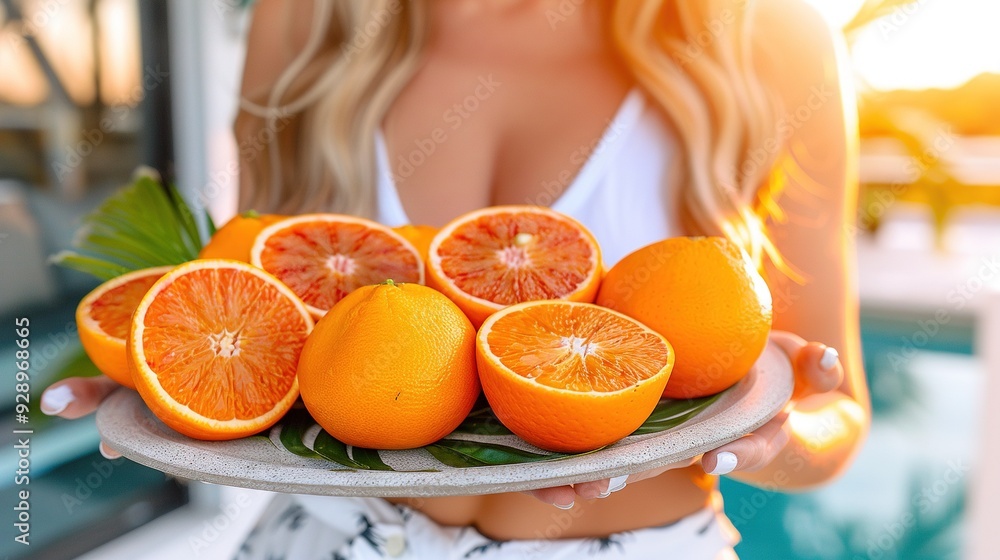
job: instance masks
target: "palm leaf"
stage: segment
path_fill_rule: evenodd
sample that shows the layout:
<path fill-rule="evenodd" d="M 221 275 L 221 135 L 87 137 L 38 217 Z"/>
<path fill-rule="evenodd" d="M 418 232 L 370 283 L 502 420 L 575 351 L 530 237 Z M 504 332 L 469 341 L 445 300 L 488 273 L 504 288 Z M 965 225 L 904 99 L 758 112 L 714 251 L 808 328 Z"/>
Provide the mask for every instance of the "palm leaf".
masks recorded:
<path fill-rule="evenodd" d="M 661 432 L 677 427 L 695 416 L 717 400 L 722 392 L 712 396 L 687 400 L 679 400 L 665 399 L 661 400 L 649 417 L 632 435 L 641 435 Z"/>
<path fill-rule="evenodd" d="M 314 423 L 312 419 L 306 411 L 302 409 L 294 409 L 286 415 L 280 428 L 279 439 L 284 448 L 296 455 L 311 458 L 322 458 L 320 454 L 306 446 L 303 441 L 304 434 L 309 427 Z"/>
<path fill-rule="evenodd" d="M 193 212 L 176 188 L 171 185 L 164 186 L 155 178 L 149 175 L 136 176 L 133 183 L 118 191 L 85 218 L 77 232 L 74 251 L 64 251 L 50 258 L 51 262 L 106 280 L 130 271 L 158 266 L 181 264 L 196 258 L 203 244 Z M 206 212 L 207 229 L 211 234 L 216 228 Z"/>
<path fill-rule="evenodd" d="M 323 430 L 319 431 L 311 449 L 303 443 L 304 433 L 316 424 L 304 409 L 287 414 L 280 429 L 280 441 L 289 452 L 308 457 L 320 457 L 350 469 L 396 471 L 384 461 L 379 450 L 347 446 Z M 444 465 L 459 468 L 508 465 L 532 462 L 556 460 L 584 455 L 595 452 L 571 454 L 527 451 L 497 442 L 444 438 L 423 448 Z M 720 397 L 722 393 L 708 397 L 686 400 L 662 399 L 647 420 L 633 435 L 657 433 L 674 428 L 696 416 Z M 512 436 L 511 432 L 503 425 L 483 398 L 454 433 L 484 436 Z"/>
<path fill-rule="evenodd" d="M 377 450 L 357 447 L 352 447 L 351 452 L 353 460 L 367 469 L 372 470 L 387 470 L 392 471 L 394 469 L 383 462 Z"/>
<path fill-rule="evenodd" d="M 321 430 L 318 434 L 313 444 L 313 450 L 324 458 L 350 468 L 355 469 L 366 469 L 367 467 L 353 460 L 348 453 L 346 445 L 329 435 L 325 430 Z"/>
<path fill-rule="evenodd" d="M 499 444 L 450 439 L 443 439 L 425 447 L 433 456 L 446 465 L 462 468 L 479 466 L 506 465 L 551 460 L 570 456 L 558 453 L 535 453 Z"/>

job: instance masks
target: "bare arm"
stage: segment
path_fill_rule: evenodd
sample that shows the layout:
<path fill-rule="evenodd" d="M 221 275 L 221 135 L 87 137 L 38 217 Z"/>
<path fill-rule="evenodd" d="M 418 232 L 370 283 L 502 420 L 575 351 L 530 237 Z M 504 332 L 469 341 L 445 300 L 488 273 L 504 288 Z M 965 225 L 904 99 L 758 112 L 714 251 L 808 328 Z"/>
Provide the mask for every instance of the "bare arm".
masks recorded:
<path fill-rule="evenodd" d="M 838 350 L 843 373 L 842 381 L 835 391 L 812 394 L 796 401 L 783 429 L 789 438 L 773 459 L 752 472 L 738 472 L 735 477 L 749 483 L 787 489 L 803 489 L 829 481 L 845 470 L 868 434 L 870 407 L 860 345 L 853 230 L 857 188 L 857 130 L 851 74 L 843 69 L 838 45 L 823 20 L 799 0 L 764 0 L 755 16 L 755 27 L 768 36 L 756 60 L 763 79 L 776 88 L 784 104 L 779 134 L 785 134 L 796 163 L 787 169 L 788 183 L 779 203 L 787 219 L 771 223 L 774 242 L 785 259 L 806 277 L 800 284 L 770 265 L 767 274 L 774 298 L 774 329 L 823 343 Z"/>

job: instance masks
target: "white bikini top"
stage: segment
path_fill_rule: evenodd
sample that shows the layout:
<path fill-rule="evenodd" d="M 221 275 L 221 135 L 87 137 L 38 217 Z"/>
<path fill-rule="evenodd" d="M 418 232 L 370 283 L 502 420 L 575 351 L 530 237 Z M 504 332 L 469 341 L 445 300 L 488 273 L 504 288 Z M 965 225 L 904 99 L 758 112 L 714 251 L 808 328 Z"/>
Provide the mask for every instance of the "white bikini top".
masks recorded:
<path fill-rule="evenodd" d="M 634 250 L 667 237 L 679 235 L 668 207 L 666 184 L 671 163 L 676 153 L 673 136 L 662 117 L 654 108 L 647 105 L 644 92 L 634 88 L 625 98 L 596 147 L 571 183 L 549 206 L 580 221 L 592 232 L 600 245 L 605 263 L 609 267 Z M 399 197 L 393 178 L 383 136 L 376 133 L 378 222 L 393 227 L 410 223 Z M 539 203 L 544 203 L 546 194 L 542 192 Z"/>

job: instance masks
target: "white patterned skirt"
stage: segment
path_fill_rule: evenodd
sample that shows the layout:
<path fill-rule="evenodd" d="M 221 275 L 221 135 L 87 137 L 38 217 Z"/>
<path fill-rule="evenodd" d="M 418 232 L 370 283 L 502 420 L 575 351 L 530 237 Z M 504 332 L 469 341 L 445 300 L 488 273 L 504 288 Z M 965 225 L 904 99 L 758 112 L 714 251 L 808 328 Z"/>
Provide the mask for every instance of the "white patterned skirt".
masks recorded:
<path fill-rule="evenodd" d="M 733 560 L 737 557 L 732 547 L 739 541 L 739 535 L 721 511 L 721 497 L 715 494 L 713 505 L 668 525 L 612 534 L 601 538 L 559 539 L 560 527 L 572 522 L 572 511 L 554 513 L 551 534 L 539 533 L 539 540 L 491 540 L 470 527 L 451 527 L 439 525 L 419 511 L 379 499 L 308 496 L 282 494 L 275 497 L 236 554 L 233 560 L 353 560 L 374 559 L 493 560 L 510 558 L 555 560 L 588 558 L 609 559 Z"/>

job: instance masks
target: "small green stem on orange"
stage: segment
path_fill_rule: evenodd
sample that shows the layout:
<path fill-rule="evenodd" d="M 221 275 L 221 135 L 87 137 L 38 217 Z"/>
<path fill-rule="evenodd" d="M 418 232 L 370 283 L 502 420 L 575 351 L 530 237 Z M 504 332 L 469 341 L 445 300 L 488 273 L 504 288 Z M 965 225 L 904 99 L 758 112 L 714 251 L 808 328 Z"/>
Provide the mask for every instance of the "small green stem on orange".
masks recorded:
<path fill-rule="evenodd" d="M 385 281 L 380 284 L 384 285 L 391 286 L 396 286 L 396 284 L 393 279 L 386 279 Z"/>
<path fill-rule="evenodd" d="M 254 209 L 250 209 L 243 213 L 241 217 L 247 218 L 251 218 L 253 219 L 260 218 L 260 214 L 255 210 Z"/>

